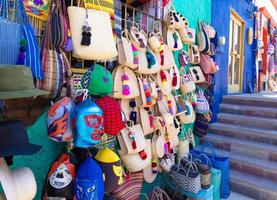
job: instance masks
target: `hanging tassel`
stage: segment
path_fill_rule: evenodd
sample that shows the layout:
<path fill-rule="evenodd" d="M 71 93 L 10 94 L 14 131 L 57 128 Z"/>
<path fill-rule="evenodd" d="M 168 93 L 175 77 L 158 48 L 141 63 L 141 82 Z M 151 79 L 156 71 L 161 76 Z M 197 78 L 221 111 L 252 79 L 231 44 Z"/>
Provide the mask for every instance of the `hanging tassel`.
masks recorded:
<path fill-rule="evenodd" d="M 136 107 L 136 103 L 133 99 L 132 101 L 130 101 L 129 105 L 132 109 L 132 110 L 130 114 L 130 120 L 134 122 L 134 125 L 138 124 L 137 123 L 137 112 L 133 109 Z"/>
<path fill-rule="evenodd" d="M 175 87 L 177 86 L 177 74 L 175 70 L 175 68 L 172 69 L 174 69 L 172 81 L 172 86 Z"/>
<path fill-rule="evenodd" d="M 161 63 L 160 63 L 163 67 L 164 63 L 164 46 L 163 42 L 161 42 L 160 51 L 159 50 L 160 56 Z"/>
<path fill-rule="evenodd" d="M 128 133 L 128 134 L 132 142 L 131 142 L 133 150 L 137 149 L 137 145 L 135 139 L 135 133 L 131 131 Z"/>
<path fill-rule="evenodd" d="M 143 82 L 143 88 L 145 93 L 146 99 L 146 105 L 150 106 L 153 105 L 153 99 L 151 95 L 151 92 L 148 85 L 147 84 Z"/>
<path fill-rule="evenodd" d="M 71 36 L 70 30 L 68 30 L 68 39 L 66 44 L 64 48 L 66 52 L 69 52 L 73 50 L 73 44 Z"/>
<path fill-rule="evenodd" d="M 130 95 L 130 89 L 129 82 L 129 78 L 127 74 L 123 74 L 121 78 L 123 83 L 122 86 L 122 93 L 125 97 L 126 96 Z"/>
<path fill-rule="evenodd" d="M 16 65 L 25 65 L 26 54 L 26 50 L 27 42 L 25 39 L 21 39 L 20 42 L 19 54 L 18 55 Z"/>
<path fill-rule="evenodd" d="M 166 87 L 167 83 L 167 80 L 165 72 L 162 70 L 160 71 L 160 75 L 163 87 Z"/>
<path fill-rule="evenodd" d="M 148 69 L 151 69 L 153 65 L 157 64 L 156 63 L 154 55 L 148 51 L 147 50 L 146 55 L 148 63 Z"/>
<path fill-rule="evenodd" d="M 157 162 L 153 157 L 152 162 L 152 172 L 153 174 L 157 174 L 158 173 Z"/>
<path fill-rule="evenodd" d="M 143 161 L 144 160 L 147 158 L 147 155 L 145 151 L 143 150 L 139 152 L 139 155 Z"/>
<path fill-rule="evenodd" d="M 150 127 L 153 128 L 154 128 L 154 117 L 152 111 L 151 112 L 150 108 L 146 107 L 144 109 L 146 110 L 148 115 Z"/>
<path fill-rule="evenodd" d="M 173 33 L 174 44 L 174 48 L 178 48 L 178 38 L 179 38 L 176 32 Z"/>
<path fill-rule="evenodd" d="M 132 43 L 131 47 L 132 46 L 133 55 L 134 59 L 134 61 L 133 61 L 136 66 L 139 62 L 138 54 L 139 54 L 138 50 Z"/>
<path fill-rule="evenodd" d="M 169 112 L 172 116 L 174 114 L 173 111 L 172 100 L 171 102 L 170 96 L 166 96 L 167 103 Z"/>

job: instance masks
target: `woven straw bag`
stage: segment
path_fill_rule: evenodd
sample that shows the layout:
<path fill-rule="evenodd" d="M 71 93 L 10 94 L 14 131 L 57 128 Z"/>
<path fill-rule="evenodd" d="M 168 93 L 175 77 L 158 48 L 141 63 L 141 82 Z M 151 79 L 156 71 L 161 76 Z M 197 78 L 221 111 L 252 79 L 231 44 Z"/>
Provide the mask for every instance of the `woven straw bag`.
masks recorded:
<path fill-rule="evenodd" d="M 151 148 L 151 141 L 150 139 L 146 139 L 145 141 L 146 143 L 146 147 L 145 152 L 147 156 L 146 159 L 143 160 L 138 153 L 134 154 L 125 154 L 121 151 L 123 150 L 118 150 L 118 152 L 123 163 L 129 172 L 137 172 L 142 170 L 151 164 L 151 153 L 152 155 Z"/>
<path fill-rule="evenodd" d="M 196 86 L 194 82 L 193 77 L 189 74 L 186 73 L 184 67 L 181 67 L 180 70 L 180 76 L 181 74 L 180 81 L 181 79 L 180 86 L 180 90 L 181 94 L 185 95 L 187 93 L 194 91 L 196 88 Z"/>
<path fill-rule="evenodd" d="M 188 53 L 190 58 L 190 62 L 193 64 L 199 64 L 200 62 L 200 53 L 197 45 L 190 44 L 192 45 L 189 45 Z"/>
<path fill-rule="evenodd" d="M 151 32 L 150 34 L 149 32 L 148 43 L 148 44 L 153 51 L 155 52 L 159 52 L 161 47 L 161 44 L 160 37 L 159 33 Z"/>
<path fill-rule="evenodd" d="M 142 126 L 144 135 L 147 135 L 153 133 L 155 131 L 154 122 L 155 114 L 154 116 L 154 111 L 153 107 L 150 107 L 146 108 L 140 107 L 139 109 L 140 119 Z"/>
<path fill-rule="evenodd" d="M 120 134 L 118 135 L 117 136 L 120 146 L 122 153 L 127 154 L 133 154 L 138 153 L 146 148 L 146 144 L 142 128 L 140 124 L 136 124 L 135 126 L 132 122 L 131 126 L 128 126 L 120 131 Z M 133 145 L 133 144 L 135 144 L 135 149 Z"/>
<path fill-rule="evenodd" d="M 121 65 L 118 65 L 114 70 L 112 76 L 113 74 L 114 90 L 113 97 L 119 99 L 129 99 L 138 97 L 140 94 L 139 87 L 136 76 L 135 76 L 134 72 L 130 69 Z M 124 91 L 126 92 L 127 90 L 127 93 L 124 93 Z"/>
<path fill-rule="evenodd" d="M 176 102 L 173 95 L 171 94 L 167 95 L 162 95 L 160 99 L 157 100 L 157 104 L 159 112 L 161 115 L 169 113 L 173 116 L 175 116 L 177 112 L 177 107 Z M 171 101 L 172 110 L 169 109 L 170 105 L 169 107 L 168 101 Z"/>
<path fill-rule="evenodd" d="M 71 33 L 73 44 L 73 57 L 89 60 L 100 60 L 105 61 L 113 59 L 118 55 L 115 42 L 113 36 L 112 27 L 109 12 L 101 11 L 93 9 L 88 9 L 80 7 L 73 6 L 69 6 L 68 11 L 70 26 Z M 84 23 L 88 23 L 88 26 L 91 27 L 91 42 L 89 46 L 81 45 L 82 37 L 82 27 L 86 24 Z"/>
<path fill-rule="evenodd" d="M 187 192 L 189 192 L 195 194 L 199 193 L 201 189 L 201 181 L 200 174 L 198 171 L 196 164 L 192 161 L 184 157 L 184 158 L 179 159 L 178 164 L 171 167 L 170 175 L 172 182 L 176 188 L 181 189 Z M 195 175 L 193 175 L 189 172 L 192 172 L 193 169 L 195 171 Z M 182 164 L 182 161 L 183 159 L 186 164 Z"/>
<path fill-rule="evenodd" d="M 181 39 L 181 38 L 177 30 L 173 29 L 167 29 L 167 44 L 172 51 L 177 51 L 183 49 L 183 45 Z"/>
<path fill-rule="evenodd" d="M 142 75 L 137 77 L 139 85 L 141 101 L 142 103 L 141 107 L 148 107 L 153 106 L 156 102 L 156 98 L 153 98 L 152 95 L 152 90 L 150 82 L 147 78 L 146 76 L 142 76 Z"/>
<path fill-rule="evenodd" d="M 195 29 L 190 28 L 186 27 L 187 28 L 183 28 L 178 30 L 181 38 L 182 42 L 187 44 L 191 44 L 195 43 L 195 36 L 196 32 Z"/>
<path fill-rule="evenodd" d="M 163 43 L 164 59 L 164 65 L 162 65 L 160 66 L 161 70 L 167 70 L 175 66 L 175 59 L 172 51 L 168 45 L 164 44 Z"/>
<path fill-rule="evenodd" d="M 197 83 L 202 83 L 206 81 L 206 80 L 202 71 L 200 67 L 198 66 L 194 66 L 189 68 L 189 72 L 193 78 L 194 82 Z"/>
<path fill-rule="evenodd" d="M 118 43 L 118 57 L 119 63 L 132 69 L 135 69 L 139 66 L 136 64 L 134 64 L 134 55 L 133 53 L 131 40 L 130 40 L 128 31 L 127 29 L 122 32 L 121 39 Z"/>

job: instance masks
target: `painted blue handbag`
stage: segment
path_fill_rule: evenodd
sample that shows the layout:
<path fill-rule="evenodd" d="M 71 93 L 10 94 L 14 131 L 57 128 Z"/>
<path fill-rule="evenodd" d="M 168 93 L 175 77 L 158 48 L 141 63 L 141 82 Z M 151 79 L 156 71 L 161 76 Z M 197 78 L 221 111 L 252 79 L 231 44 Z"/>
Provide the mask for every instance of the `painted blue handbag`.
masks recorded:
<path fill-rule="evenodd" d="M 221 175 L 220 192 L 220 197 L 226 199 L 224 198 L 228 198 L 230 194 L 230 182 L 229 184 L 230 178 L 230 162 L 229 157 L 225 156 L 220 156 L 216 155 L 215 151 L 212 144 L 208 142 L 205 142 L 196 149 L 198 150 L 195 149 L 189 152 L 192 154 L 193 158 L 194 157 L 200 154 L 204 154 L 207 155 L 211 162 L 213 168 L 217 169 L 221 171 Z M 205 149 L 209 147 L 210 153 L 205 152 Z"/>

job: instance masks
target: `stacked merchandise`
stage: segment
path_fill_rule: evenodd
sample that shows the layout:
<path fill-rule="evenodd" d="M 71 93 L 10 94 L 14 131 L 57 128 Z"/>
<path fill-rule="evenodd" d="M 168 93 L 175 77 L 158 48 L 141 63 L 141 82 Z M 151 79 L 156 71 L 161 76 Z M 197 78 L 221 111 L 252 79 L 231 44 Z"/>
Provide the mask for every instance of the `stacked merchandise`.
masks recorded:
<path fill-rule="evenodd" d="M 159 173 L 163 173 L 166 181 L 170 181 L 177 188 L 185 191 L 187 195 L 211 195 L 213 187 L 210 183 L 211 165 L 199 159 L 187 159 L 190 146 L 195 146 L 194 133 L 201 138 L 205 135 L 211 118 L 209 101 L 212 94 L 212 76 L 218 69 L 210 57 L 214 52 L 209 39 L 215 37 L 214 28 L 202 22 L 199 23 L 198 47 L 195 43 L 195 30 L 189 27 L 188 20 L 173 8 L 165 18 L 167 29 L 166 36 L 162 36 L 161 29 L 148 33 L 135 26 L 122 30 L 120 41 L 115 42 L 110 14 L 99 3 L 95 6 L 91 5 L 87 8 L 85 3 L 67 7 L 64 0 L 53 0 L 51 7 L 51 11 L 47 20 L 41 47 L 43 77 L 37 81 L 37 87 L 50 93 L 46 96 L 55 102 L 48 111 L 47 123 L 48 129 L 48 135 L 53 141 L 67 143 L 66 151 L 59 156 L 49 171 L 45 184 L 43 199 L 59 198 L 80 200 L 89 199 L 97 200 L 105 198 L 135 200 L 140 197 L 143 180 L 149 183 L 153 183 Z M 79 92 L 74 91 L 72 87 L 72 77 L 71 68 L 67 53 L 71 53 L 76 59 L 99 61 L 114 61 L 118 55 L 118 65 L 113 69 L 112 73 L 100 64 L 93 64 L 81 78 Z M 156 188 L 149 197 L 154 197 L 158 194 L 168 196 L 161 188 Z M 185 127 L 195 122 L 195 129 Z M 185 44 L 189 44 L 188 52 L 183 49 Z M 174 54 L 178 54 L 178 61 L 175 60 Z"/>

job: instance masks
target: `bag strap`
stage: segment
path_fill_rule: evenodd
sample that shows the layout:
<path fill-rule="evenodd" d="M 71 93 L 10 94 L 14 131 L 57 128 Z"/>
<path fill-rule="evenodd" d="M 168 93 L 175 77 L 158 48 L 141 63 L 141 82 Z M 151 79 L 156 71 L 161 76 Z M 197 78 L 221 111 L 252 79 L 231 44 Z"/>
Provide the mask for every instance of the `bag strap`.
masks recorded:
<path fill-rule="evenodd" d="M 216 156 L 215 151 L 213 146 L 210 142 L 206 142 L 202 144 L 200 150 L 201 153 L 205 154 L 205 148 L 209 148 L 212 154 L 213 160 Z"/>
<path fill-rule="evenodd" d="M 192 161 L 197 162 L 201 162 L 199 163 L 204 162 L 200 159 L 203 158 L 204 158 L 206 162 L 206 164 L 212 166 L 211 162 L 209 158 L 206 154 L 200 153 L 202 154 L 200 154 Z"/>

